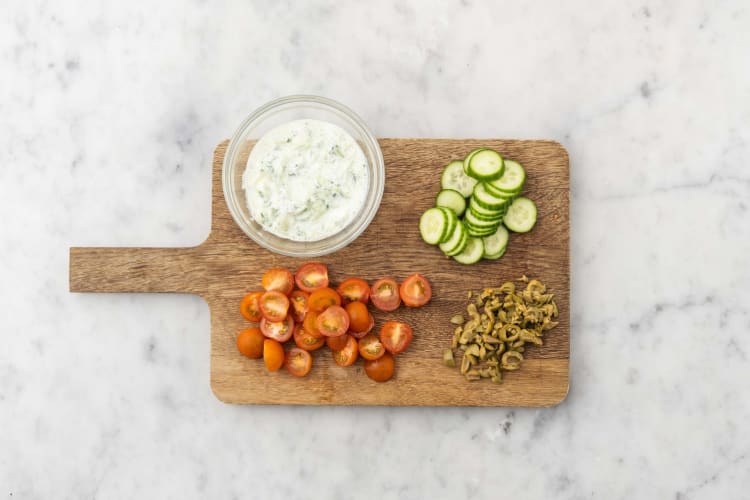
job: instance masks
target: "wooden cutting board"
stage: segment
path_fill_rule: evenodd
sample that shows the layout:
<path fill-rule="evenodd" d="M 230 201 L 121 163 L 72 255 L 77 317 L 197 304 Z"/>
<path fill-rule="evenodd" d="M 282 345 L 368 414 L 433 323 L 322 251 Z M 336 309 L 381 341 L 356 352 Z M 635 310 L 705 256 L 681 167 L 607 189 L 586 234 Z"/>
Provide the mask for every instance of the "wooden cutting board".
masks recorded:
<path fill-rule="evenodd" d="M 386 275 L 399 280 L 418 271 L 432 282 L 433 300 L 421 309 L 402 308 L 392 313 L 375 312 L 376 330 L 389 318 L 412 324 L 415 336 L 408 350 L 396 357 L 396 374 L 389 383 L 376 384 L 365 375 L 361 359 L 348 369 L 336 366 L 327 347 L 313 353 L 313 368 L 307 378 L 294 378 L 282 370 L 268 374 L 261 360 L 251 360 L 240 355 L 235 346 L 236 333 L 250 325 L 239 315 L 238 304 L 245 293 L 259 288 L 262 273 L 270 267 L 287 267 L 292 271 L 307 260 L 276 255 L 258 246 L 242 232 L 230 216 L 222 194 L 221 171 L 227 141 L 216 148 L 213 163 L 212 227 L 209 236 L 200 246 L 184 248 L 70 248 L 70 291 L 75 292 L 169 292 L 198 294 L 208 302 L 211 314 L 210 385 L 217 397 L 227 403 L 256 404 L 468 406 L 549 406 L 565 399 L 569 385 L 569 160 L 565 149 L 557 142 L 530 140 L 380 139 L 386 167 L 385 193 L 377 216 L 366 231 L 346 249 L 317 259 L 327 264 L 333 284 L 355 275 L 371 282 Z M 528 175 L 524 193 L 538 203 L 539 219 L 531 233 L 512 235 L 504 258 L 466 266 L 444 257 L 438 249 L 422 243 L 418 230 L 419 215 L 434 204 L 442 168 L 449 160 L 464 157 L 470 150 L 481 146 L 493 148 L 524 165 Z M 467 292 L 525 276 L 541 279 L 555 295 L 560 311 L 560 324 L 546 334 L 544 347 L 528 346 L 521 371 L 505 373 L 502 386 L 486 381 L 468 382 L 456 370 L 442 366 L 441 351 L 450 344 L 453 328 L 448 318 L 465 310 Z"/>

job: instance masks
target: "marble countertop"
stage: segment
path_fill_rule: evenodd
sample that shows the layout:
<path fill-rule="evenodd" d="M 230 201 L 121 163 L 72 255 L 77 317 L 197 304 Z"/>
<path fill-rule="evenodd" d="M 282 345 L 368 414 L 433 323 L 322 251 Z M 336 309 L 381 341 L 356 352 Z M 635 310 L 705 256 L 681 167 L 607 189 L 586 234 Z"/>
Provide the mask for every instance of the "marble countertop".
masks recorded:
<path fill-rule="evenodd" d="M 750 482 L 750 166 L 750 6 L 745 2 L 504 2 L 364 2 L 178 2 L 50 2 L 10 0 L 0 17 L 0 284 L 0 498 L 531 498 L 686 499 L 747 498 Z M 228 136 L 249 111 L 272 98 L 295 93 L 318 93 L 350 105 L 381 136 L 550 138 L 562 142 L 570 152 L 572 233 L 571 390 L 562 405 L 544 409 L 240 407 L 220 404 L 209 388 L 209 312 L 198 297 L 68 293 L 69 246 L 182 246 L 199 244 L 208 232 L 210 162 L 214 144 Z"/>

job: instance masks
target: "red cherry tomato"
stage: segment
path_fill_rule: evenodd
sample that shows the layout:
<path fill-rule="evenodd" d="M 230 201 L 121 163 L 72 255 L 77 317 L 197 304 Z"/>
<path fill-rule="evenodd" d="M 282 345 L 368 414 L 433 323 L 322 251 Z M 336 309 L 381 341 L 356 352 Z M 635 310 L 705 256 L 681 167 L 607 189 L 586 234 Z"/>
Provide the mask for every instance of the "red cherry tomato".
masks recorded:
<path fill-rule="evenodd" d="M 370 288 L 366 281 L 359 278 L 347 278 L 338 286 L 336 290 L 342 298 L 344 303 L 348 303 L 357 301 L 367 304 L 369 300 L 370 292 Z"/>
<path fill-rule="evenodd" d="M 361 302 L 351 302 L 344 307 L 350 319 L 350 329 L 355 332 L 361 332 L 367 329 L 369 323 L 370 315 L 365 304 Z"/>
<path fill-rule="evenodd" d="M 377 382 L 385 382 L 391 379 L 394 373 L 394 357 L 389 353 L 385 353 L 383 356 L 375 360 L 366 360 L 364 363 L 364 369 L 368 377 Z"/>
<path fill-rule="evenodd" d="M 326 287 L 318 289 L 312 292 L 308 300 L 308 307 L 310 311 L 320 312 L 333 305 L 341 306 L 341 298 L 335 290 Z"/>
<path fill-rule="evenodd" d="M 294 278 L 289 270 L 281 268 L 277 268 L 266 271 L 262 278 L 262 286 L 267 291 L 277 291 L 285 295 L 287 295 L 292 292 L 294 285 Z"/>
<path fill-rule="evenodd" d="M 319 332 L 324 335 L 330 337 L 340 336 L 346 334 L 350 324 L 349 317 L 344 308 L 334 305 L 329 307 L 317 316 L 316 325 Z"/>
<path fill-rule="evenodd" d="M 419 307 L 424 305 L 429 302 L 432 296 L 432 292 L 430 284 L 425 277 L 417 273 L 406 278 L 402 283 L 399 289 L 401 299 L 405 305 L 412 307 Z"/>
<path fill-rule="evenodd" d="M 396 309 L 400 306 L 401 301 L 398 284 L 395 280 L 388 278 L 384 278 L 375 282 L 371 288 L 370 297 L 375 307 L 383 311 L 392 311 Z"/>
<path fill-rule="evenodd" d="M 349 341 L 350 336 L 347 334 L 336 337 L 327 337 L 325 341 L 326 345 L 333 351 L 337 351 L 345 348 Z"/>
<path fill-rule="evenodd" d="M 286 319 L 289 307 L 289 300 L 287 296 L 280 292 L 276 291 L 266 291 L 260 298 L 259 302 L 262 315 L 266 320 L 279 322 Z"/>
<path fill-rule="evenodd" d="M 266 367 L 269 372 L 275 372 L 282 366 L 285 356 L 284 350 L 281 343 L 273 339 L 265 339 L 263 346 L 263 357 Z"/>
<path fill-rule="evenodd" d="M 329 286 L 328 270 L 325 265 L 318 263 L 308 263 L 300 267 L 297 271 L 295 278 L 298 287 L 302 290 L 308 292 L 312 292 L 315 290 Z"/>
<path fill-rule="evenodd" d="M 299 323 L 303 322 L 308 311 L 308 303 L 309 293 L 299 290 L 295 290 L 289 295 L 291 310 L 291 314 L 295 322 Z"/>
<path fill-rule="evenodd" d="M 348 333 L 358 339 L 362 338 L 366 335 L 371 332 L 375 325 L 375 321 L 373 316 L 368 313 L 368 326 L 364 331 L 360 332 L 355 332 L 351 330 L 351 325 Z"/>
<path fill-rule="evenodd" d="M 291 348 L 286 354 L 284 364 L 284 366 L 291 375 L 298 377 L 304 377 L 310 372 L 312 365 L 312 358 L 309 352 L 300 348 Z"/>
<path fill-rule="evenodd" d="M 259 328 L 257 327 L 252 327 L 240 332 L 236 340 L 238 350 L 244 355 L 250 358 L 261 358 L 263 354 L 263 345 L 264 337 Z"/>
<path fill-rule="evenodd" d="M 337 365 L 342 366 L 350 366 L 355 362 L 358 356 L 358 345 L 357 340 L 350 336 L 347 336 L 347 343 L 342 349 L 333 351 L 333 358 Z"/>
<path fill-rule="evenodd" d="M 259 301 L 264 292 L 260 291 L 255 292 L 251 292 L 244 296 L 240 304 L 240 311 L 243 317 L 249 321 L 258 323 L 262 316 Z"/>
<path fill-rule="evenodd" d="M 293 336 L 295 344 L 300 348 L 309 351 L 314 351 L 324 346 L 326 338 L 324 337 L 315 337 L 306 332 L 302 325 L 297 325 L 294 330 Z"/>
<path fill-rule="evenodd" d="M 380 339 L 374 335 L 369 334 L 358 341 L 358 347 L 359 353 L 365 360 L 374 360 L 379 358 L 385 354 L 385 349 Z"/>
<path fill-rule="evenodd" d="M 289 316 L 284 320 L 276 322 L 269 321 L 265 318 L 262 319 L 260 323 L 260 329 L 264 336 L 278 341 L 283 343 L 291 338 L 293 334 L 295 324 L 292 318 Z"/>
<path fill-rule="evenodd" d="M 413 335 L 412 328 L 407 324 L 395 321 L 388 321 L 382 326 L 380 333 L 380 338 L 386 350 L 393 354 L 397 354 L 403 352 L 410 344 Z"/>

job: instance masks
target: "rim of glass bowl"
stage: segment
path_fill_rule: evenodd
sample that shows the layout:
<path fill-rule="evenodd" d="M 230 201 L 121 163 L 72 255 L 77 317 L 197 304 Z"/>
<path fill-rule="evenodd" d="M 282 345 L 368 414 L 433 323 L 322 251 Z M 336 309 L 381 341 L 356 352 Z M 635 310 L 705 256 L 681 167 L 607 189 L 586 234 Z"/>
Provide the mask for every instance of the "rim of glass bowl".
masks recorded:
<path fill-rule="evenodd" d="M 293 257 L 315 257 L 335 252 L 345 247 L 361 235 L 371 223 L 379 208 L 384 190 L 385 172 L 383 156 L 378 142 L 364 122 L 354 111 L 340 103 L 324 97 L 313 95 L 292 95 L 275 99 L 256 109 L 243 121 L 232 136 L 226 151 L 222 167 L 222 183 L 224 198 L 230 213 L 235 222 L 249 238 L 261 246 L 275 253 Z M 239 203 L 245 203 L 244 199 L 238 201 L 233 184 L 233 176 L 229 174 L 239 152 L 238 146 L 244 142 L 246 133 L 255 122 L 274 114 L 275 110 L 285 105 L 301 103 L 331 111 L 350 123 L 361 135 L 368 148 L 375 153 L 375 164 L 370 166 L 374 172 L 370 177 L 369 191 L 375 193 L 375 198 L 369 203 L 369 195 L 364 208 L 365 212 L 361 213 L 339 232 L 321 240 L 310 242 L 298 242 L 280 237 L 267 232 L 261 227 L 262 232 L 280 240 L 283 245 L 296 246 L 300 248 L 286 248 L 250 230 L 250 224 L 238 208 Z M 364 151 L 369 164 L 371 155 Z M 334 244 L 330 244 L 338 238 L 342 238 Z M 244 192 L 241 188 L 238 192 Z"/>

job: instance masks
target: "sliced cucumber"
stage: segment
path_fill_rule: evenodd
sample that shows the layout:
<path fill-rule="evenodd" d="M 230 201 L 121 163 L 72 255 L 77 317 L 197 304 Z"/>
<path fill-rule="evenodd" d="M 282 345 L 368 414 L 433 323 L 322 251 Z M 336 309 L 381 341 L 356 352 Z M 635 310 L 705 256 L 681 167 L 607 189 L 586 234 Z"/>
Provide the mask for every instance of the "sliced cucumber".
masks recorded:
<path fill-rule="evenodd" d="M 426 243 L 434 245 L 439 243 L 445 239 L 449 224 L 448 214 L 443 209 L 437 208 L 430 208 L 423 213 L 420 219 L 419 227 L 422 238 Z"/>
<path fill-rule="evenodd" d="M 507 210 L 506 206 L 502 207 L 499 209 L 487 209 L 478 204 L 474 198 L 472 197 L 469 202 L 468 210 L 472 212 L 477 216 L 484 219 L 502 218 Z"/>
<path fill-rule="evenodd" d="M 464 217 L 465 222 L 479 229 L 492 227 L 493 231 L 501 221 L 499 219 L 493 220 L 483 220 L 480 218 L 476 217 L 472 211 L 467 211 Z"/>
<path fill-rule="evenodd" d="M 484 150 L 486 148 L 478 148 L 469 152 L 469 153 L 464 159 L 462 163 L 462 167 L 465 174 L 469 176 L 469 164 L 471 160 L 472 157 L 476 154 Z"/>
<path fill-rule="evenodd" d="M 485 149 L 475 153 L 470 157 L 468 167 L 468 175 L 481 181 L 489 181 L 497 179 L 502 176 L 504 168 L 504 164 L 502 156 L 496 151 L 489 149 Z"/>
<path fill-rule="evenodd" d="M 464 264 L 472 264 L 477 262 L 482 259 L 484 252 L 484 246 L 481 238 L 470 237 L 463 251 L 453 257 L 458 262 Z"/>
<path fill-rule="evenodd" d="M 503 174 L 500 178 L 493 180 L 488 183 L 488 187 L 492 192 L 498 194 L 503 193 L 518 194 L 522 189 L 525 181 L 526 175 L 524 168 L 519 163 L 512 160 L 505 160 L 504 163 L 505 168 Z"/>
<path fill-rule="evenodd" d="M 513 199 L 519 195 L 521 191 L 520 189 L 515 192 L 509 192 L 501 191 L 492 185 L 492 181 L 485 183 L 485 188 L 488 192 L 494 196 L 508 198 Z"/>
<path fill-rule="evenodd" d="M 467 227 L 468 236 L 480 238 L 488 237 L 494 234 L 496 228 L 492 227 L 484 229 L 475 228 L 475 227 L 470 225 L 466 225 Z"/>
<path fill-rule="evenodd" d="M 463 222 L 469 231 L 474 235 L 488 236 L 492 234 L 496 231 L 497 227 L 500 223 L 496 223 L 490 226 L 477 226 L 468 222 L 464 220 Z"/>
<path fill-rule="evenodd" d="M 479 215 L 472 212 L 472 218 L 482 222 L 482 224 L 497 224 L 502 223 L 503 216 L 490 217 Z"/>
<path fill-rule="evenodd" d="M 525 197 L 519 197 L 512 202 L 503 220 L 504 225 L 510 230 L 515 232 L 522 233 L 530 231 L 536 223 L 537 217 L 537 208 L 533 201 Z"/>
<path fill-rule="evenodd" d="M 509 240 L 509 231 L 522 233 L 530 231 L 536 223 L 537 209 L 533 201 L 519 196 L 524 186 L 526 175 L 524 168 L 516 161 L 504 159 L 499 152 L 486 148 L 473 149 L 462 161 L 452 161 L 445 166 L 441 176 L 441 189 L 436 198 L 436 206 L 425 211 L 420 218 L 420 233 L 426 243 L 437 245 L 444 254 L 463 264 L 472 264 L 484 259 L 499 259 L 505 254 Z"/>
<path fill-rule="evenodd" d="M 448 208 L 444 207 L 436 207 L 444 212 L 446 216 L 448 221 L 448 225 L 445 231 L 443 238 L 438 243 L 442 243 L 448 240 L 451 236 L 456 226 L 460 222 L 456 213 L 452 210 Z"/>
<path fill-rule="evenodd" d="M 504 208 L 510 201 L 510 196 L 502 197 L 494 195 L 488 192 L 484 183 L 480 183 L 475 186 L 472 197 L 476 204 L 488 210 L 493 210 L 498 211 Z"/>
<path fill-rule="evenodd" d="M 501 224 L 493 234 L 483 239 L 485 256 L 483 257 L 492 259 L 495 258 L 499 258 L 505 251 L 509 238 L 508 230 Z"/>
<path fill-rule="evenodd" d="M 449 163 L 444 169 L 441 178 L 441 189 L 451 189 L 457 191 L 464 197 L 469 197 L 478 181 L 475 179 L 466 175 L 463 169 L 463 162 L 457 160 Z"/>
<path fill-rule="evenodd" d="M 507 247 L 508 246 L 501 248 L 503 249 L 498 252 L 493 254 L 489 254 L 485 253 L 486 254 L 482 257 L 485 259 L 490 260 L 496 260 L 500 258 L 505 254 Z"/>
<path fill-rule="evenodd" d="M 459 216 L 463 214 L 466 208 L 466 198 L 459 192 L 452 189 L 443 189 L 438 194 L 436 200 L 436 206 L 441 207 L 445 207 L 451 209 L 455 214 Z"/>
<path fill-rule="evenodd" d="M 452 234 L 450 239 L 439 246 L 445 255 L 452 256 L 461 252 L 465 247 L 468 240 L 468 232 L 464 224 L 460 221 L 459 221 Z"/>
<path fill-rule="evenodd" d="M 459 243 L 455 249 L 449 252 L 444 252 L 445 255 L 451 257 L 456 255 L 462 252 L 466 248 L 468 241 L 470 237 L 468 232 L 465 228 L 462 234 L 462 238 Z"/>

